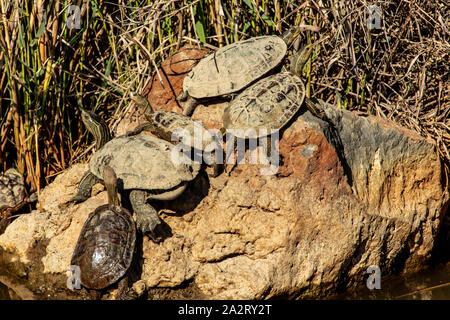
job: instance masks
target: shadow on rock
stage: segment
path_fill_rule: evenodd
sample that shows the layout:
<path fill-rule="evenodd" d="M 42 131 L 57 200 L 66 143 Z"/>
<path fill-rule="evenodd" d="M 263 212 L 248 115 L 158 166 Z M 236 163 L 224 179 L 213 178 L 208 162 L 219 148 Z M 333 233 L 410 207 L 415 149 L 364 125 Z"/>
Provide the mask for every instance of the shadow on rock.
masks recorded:
<path fill-rule="evenodd" d="M 210 184 L 208 175 L 202 170 L 198 175 L 193 181 L 189 182 L 188 186 L 182 195 L 176 199 L 171 201 L 163 201 L 155 202 L 155 206 L 158 210 L 165 209 L 171 210 L 163 213 L 174 216 L 180 216 L 191 211 L 195 209 L 198 205 L 208 194 L 210 188 Z"/>

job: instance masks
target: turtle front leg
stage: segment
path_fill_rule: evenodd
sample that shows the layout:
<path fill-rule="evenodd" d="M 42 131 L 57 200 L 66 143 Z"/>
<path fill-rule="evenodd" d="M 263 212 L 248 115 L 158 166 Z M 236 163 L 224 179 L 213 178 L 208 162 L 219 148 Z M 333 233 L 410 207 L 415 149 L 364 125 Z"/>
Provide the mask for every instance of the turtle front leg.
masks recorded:
<path fill-rule="evenodd" d="M 238 162 L 238 158 L 239 154 L 237 146 L 238 142 L 236 137 L 230 134 L 231 135 L 227 135 L 226 140 L 227 144 L 226 145 L 226 156 L 224 166 L 224 170 L 227 175 L 230 176 L 233 169 L 237 166 Z M 233 163 L 231 165 L 231 169 L 226 166 L 229 165 L 229 160 L 232 155 L 235 156 Z M 232 145 L 228 144 L 232 142 Z"/>
<path fill-rule="evenodd" d="M 95 184 L 101 182 L 101 180 L 94 175 L 94 174 L 89 171 L 87 171 L 83 176 L 79 184 L 78 189 L 77 195 L 70 199 L 67 203 L 71 203 L 72 202 L 77 203 L 82 202 L 86 200 L 90 197 L 92 188 Z"/>
<path fill-rule="evenodd" d="M 199 103 L 196 99 L 190 96 L 189 95 L 183 107 L 183 115 L 190 116 L 192 115 L 196 107 Z"/>
<path fill-rule="evenodd" d="M 270 161 L 272 154 L 272 140 L 270 136 L 267 136 L 267 137 L 260 139 L 262 143 L 263 147 L 265 150 L 265 155 L 266 157 L 268 162 L 270 163 Z"/>
<path fill-rule="evenodd" d="M 138 298 L 138 296 L 131 287 L 129 281 L 130 283 L 128 271 L 123 278 L 119 281 L 118 286 L 118 292 L 116 298 L 116 300 L 134 300 Z"/>
<path fill-rule="evenodd" d="M 141 190 L 132 190 L 129 197 L 131 204 L 136 215 L 136 223 L 138 228 L 144 235 L 148 235 L 153 241 L 158 243 L 168 236 L 167 232 L 165 232 L 163 223 L 159 216 L 157 212 L 151 205 L 147 203 L 148 195 L 147 191 Z"/>

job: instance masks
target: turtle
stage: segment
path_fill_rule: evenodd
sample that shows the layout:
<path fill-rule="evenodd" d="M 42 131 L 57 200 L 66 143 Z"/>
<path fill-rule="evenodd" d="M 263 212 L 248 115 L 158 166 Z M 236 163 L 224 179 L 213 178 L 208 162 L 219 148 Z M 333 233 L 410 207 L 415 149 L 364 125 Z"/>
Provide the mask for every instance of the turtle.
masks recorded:
<path fill-rule="evenodd" d="M 21 174 L 14 168 L 10 168 L 0 175 L 0 207 L 13 207 L 23 201 L 25 197 L 25 189 L 24 180 Z"/>
<path fill-rule="evenodd" d="M 10 220 L 9 219 L 13 213 L 19 210 L 25 205 L 36 201 L 38 197 L 36 191 L 29 196 L 25 196 L 25 185 L 23 177 L 15 168 L 10 168 L 0 175 L 0 234 L 4 231 Z"/>
<path fill-rule="evenodd" d="M 89 289 L 101 290 L 115 283 L 121 279 L 119 283 L 119 297 L 123 298 L 128 286 L 128 278 L 126 274 L 132 262 L 135 250 L 136 238 L 136 225 L 131 213 L 125 208 L 121 207 L 118 195 L 118 186 L 117 177 L 111 166 L 104 166 L 103 171 L 103 180 L 106 187 L 108 198 L 108 204 L 97 207 L 94 211 L 90 213 L 81 230 L 74 250 L 71 259 L 71 270 L 74 266 L 79 268 L 79 280 L 83 286 Z"/>
<path fill-rule="evenodd" d="M 281 64 L 287 54 L 287 50 L 297 36 L 300 34 L 301 28 L 299 27 L 292 32 L 286 32 L 282 38 L 274 35 L 254 37 L 249 39 L 236 42 L 223 47 L 204 58 L 187 74 L 183 81 L 183 91 L 177 98 L 178 101 L 186 101 L 184 107 L 183 114 L 190 116 L 193 112 L 200 100 L 216 97 L 221 97 L 236 93 L 240 91 L 271 72 Z"/>
<path fill-rule="evenodd" d="M 268 137 L 267 150 L 267 155 L 271 154 L 271 146 L 270 135 L 275 132 L 283 128 L 294 116 L 300 109 L 305 99 L 305 86 L 299 76 L 304 65 L 312 52 L 314 45 L 310 44 L 303 47 L 294 58 L 290 71 L 286 71 L 274 74 L 264 78 L 253 84 L 244 90 L 224 109 L 223 116 L 223 127 L 221 131 L 224 135 L 229 132 L 236 137 L 242 139 L 255 139 Z M 325 113 L 315 104 L 308 100 L 305 104 L 308 110 L 314 115 L 324 120 L 327 120 Z"/>
<path fill-rule="evenodd" d="M 219 141 L 220 137 L 212 134 L 200 121 L 196 121 L 188 116 L 174 112 L 164 110 L 154 111 L 149 102 L 145 97 L 135 92 L 131 92 L 130 96 L 132 100 L 141 112 L 145 115 L 147 122 L 141 124 L 135 129 L 124 134 L 128 136 L 139 134 L 143 130 L 149 131 L 160 138 L 172 143 L 177 144 L 179 141 L 189 148 L 194 149 L 194 152 L 199 152 L 203 155 L 205 162 L 213 167 L 213 177 L 217 176 L 219 172 L 218 160 L 215 155 L 223 151 Z M 194 161 L 196 156 L 196 153 L 194 153 Z"/>
<path fill-rule="evenodd" d="M 85 173 L 79 184 L 78 192 L 69 202 L 81 202 L 89 198 L 93 185 L 101 181 L 103 166 L 110 165 L 116 173 L 119 181 L 119 189 L 129 192 L 129 199 L 136 216 L 137 228 L 156 242 L 159 242 L 169 235 L 153 206 L 149 204 L 146 200 L 173 200 L 182 194 L 190 181 L 196 177 L 200 169 L 200 163 L 190 160 L 182 154 L 176 152 L 172 144 L 164 140 L 144 134 L 116 137 L 108 141 L 106 137 L 110 136 L 108 127 L 100 117 L 91 111 L 81 109 L 83 122 L 96 139 L 99 150 L 94 153 L 89 162 L 89 171 Z"/>

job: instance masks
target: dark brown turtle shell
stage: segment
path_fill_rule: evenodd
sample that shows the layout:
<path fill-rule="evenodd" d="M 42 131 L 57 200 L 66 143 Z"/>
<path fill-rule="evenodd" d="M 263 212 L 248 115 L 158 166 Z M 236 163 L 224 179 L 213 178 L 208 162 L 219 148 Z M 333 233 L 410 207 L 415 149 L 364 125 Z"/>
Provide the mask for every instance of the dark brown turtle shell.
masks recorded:
<path fill-rule="evenodd" d="M 129 211 L 123 208 L 107 204 L 99 207 L 93 212 L 89 216 L 82 228 L 73 254 L 71 260 L 71 265 L 80 267 L 80 280 L 82 285 L 90 289 L 102 289 L 114 283 L 124 276 L 131 264 L 135 246 L 136 236 L 136 228 L 135 223 Z"/>

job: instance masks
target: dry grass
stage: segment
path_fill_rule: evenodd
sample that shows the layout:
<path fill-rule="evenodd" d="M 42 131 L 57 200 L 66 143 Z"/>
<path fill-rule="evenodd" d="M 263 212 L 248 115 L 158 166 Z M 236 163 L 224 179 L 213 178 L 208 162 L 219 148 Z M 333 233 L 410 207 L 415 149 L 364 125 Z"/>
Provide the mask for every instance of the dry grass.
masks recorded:
<path fill-rule="evenodd" d="M 2 17 L 0 32 L 0 116 L 0 171 L 15 164 L 24 175 L 31 190 L 37 190 L 49 182 L 53 176 L 84 157 L 90 139 L 81 123 L 77 104 L 95 110 L 108 119 L 113 128 L 127 110 L 129 90 L 140 90 L 162 61 L 186 42 L 216 48 L 242 39 L 264 34 L 281 34 L 293 25 L 309 25 L 321 28 L 320 32 L 304 31 L 302 42 L 322 40 L 304 71 L 310 95 L 351 110 L 391 119 L 436 141 L 440 155 L 449 166 L 450 119 L 449 52 L 450 13 L 448 0 L 427 1 L 421 0 L 392 2 L 384 1 L 304 1 L 222 0 L 120 1 L 116 4 L 99 0 L 85 1 L 14 1 L 0 0 Z M 81 5 L 81 29 L 67 29 L 67 8 L 70 3 Z M 370 30 L 367 26 L 367 7 L 370 3 L 381 7 L 381 28 Z"/>

